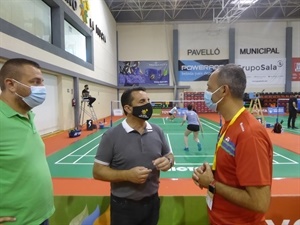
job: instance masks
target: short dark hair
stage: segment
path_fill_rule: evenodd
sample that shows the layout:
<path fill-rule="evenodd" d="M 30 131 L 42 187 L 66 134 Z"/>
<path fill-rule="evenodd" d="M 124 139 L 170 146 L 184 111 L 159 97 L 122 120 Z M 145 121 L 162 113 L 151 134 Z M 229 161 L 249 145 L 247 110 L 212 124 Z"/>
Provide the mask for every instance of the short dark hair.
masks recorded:
<path fill-rule="evenodd" d="M 124 106 L 127 105 L 131 105 L 133 100 L 132 93 L 132 92 L 139 91 L 144 91 L 145 93 L 146 89 L 143 87 L 133 87 L 135 88 L 131 88 L 124 91 L 121 97 L 121 103 L 123 110 L 126 116 L 127 114 L 128 113 L 124 110 Z"/>
<path fill-rule="evenodd" d="M 19 68 L 25 65 L 30 65 L 36 68 L 40 69 L 40 65 L 37 63 L 33 61 L 23 58 L 13 58 L 15 59 L 10 59 L 5 62 L 0 71 L 0 87 L 2 91 L 5 90 L 5 82 L 4 84 L 5 79 L 10 78 L 14 79 L 18 81 L 20 80 L 22 75 L 22 72 Z"/>
<path fill-rule="evenodd" d="M 219 86 L 224 85 L 228 85 L 231 93 L 233 97 L 235 97 L 239 99 L 243 99 L 246 86 L 246 82 L 247 82 L 245 73 L 243 69 L 239 66 L 234 64 L 226 64 L 228 65 L 221 66 L 217 69 L 218 71 L 218 84 Z"/>
<path fill-rule="evenodd" d="M 86 84 L 85 83 L 84 88 L 88 87 L 88 84 Z"/>
<path fill-rule="evenodd" d="M 187 107 L 188 110 L 192 110 L 193 108 L 192 104 L 189 104 Z"/>

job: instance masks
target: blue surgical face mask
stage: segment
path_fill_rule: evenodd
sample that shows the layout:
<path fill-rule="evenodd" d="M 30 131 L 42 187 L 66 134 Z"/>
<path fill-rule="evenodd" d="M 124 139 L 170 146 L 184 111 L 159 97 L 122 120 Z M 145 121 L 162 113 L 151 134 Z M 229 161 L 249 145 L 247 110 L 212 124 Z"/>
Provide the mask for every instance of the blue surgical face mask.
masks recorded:
<path fill-rule="evenodd" d="M 20 84 L 31 89 L 31 92 L 29 96 L 25 97 L 18 95 L 20 94 L 14 93 L 18 96 L 21 97 L 24 102 L 31 108 L 33 108 L 37 106 L 42 104 L 45 100 L 46 96 L 46 90 L 45 86 L 28 86 L 18 81 L 14 80 L 15 81 Z"/>
<path fill-rule="evenodd" d="M 212 100 L 212 95 L 218 91 L 222 86 L 221 85 L 218 89 L 213 92 L 205 91 L 204 96 L 205 103 L 207 107 L 211 110 L 215 112 L 217 111 L 217 104 L 223 100 L 223 96 L 219 101 L 218 100 L 215 104 Z"/>

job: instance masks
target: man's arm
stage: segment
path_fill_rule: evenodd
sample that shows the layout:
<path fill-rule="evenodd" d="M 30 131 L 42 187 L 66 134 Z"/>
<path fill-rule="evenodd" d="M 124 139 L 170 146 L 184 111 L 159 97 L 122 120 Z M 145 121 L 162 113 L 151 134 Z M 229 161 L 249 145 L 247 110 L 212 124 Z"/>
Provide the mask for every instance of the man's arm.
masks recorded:
<path fill-rule="evenodd" d="M 129 170 L 117 170 L 113 169 L 108 166 L 100 164 L 101 163 L 94 162 L 93 171 L 93 175 L 94 179 L 99 180 L 113 182 L 120 182 L 127 181 L 140 184 L 144 183 L 147 179 L 152 170 L 144 167 L 135 167 Z"/>
<path fill-rule="evenodd" d="M 88 91 L 84 89 L 82 92 L 82 97 L 89 97 L 89 91 Z"/>
<path fill-rule="evenodd" d="M 167 141 L 164 133 L 160 127 L 158 131 L 161 138 L 162 144 L 162 156 L 152 161 L 153 165 L 155 166 L 157 170 L 166 171 L 168 171 L 174 164 L 174 156 L 171 150 Z"/>
<path fill-rule="evenodd" d="M 168 171 L 174 164 L 174 157 L 173 153 L 170 153 L 162 157 L 158 158 L 153 161 L 153 165 L 155 166 L 157 170 L 166 171 Z"/>
<path fill-rule="evenodd" d="M 270 186 L 251 186 L 245 187 L 245 190 L 234 188 L 226 185 L 219 182 L 216 182 L 215 186 L 216 188 L 216 193 L 220 195 L 226 199 L 227 200 L 235 204 L 248 209 L 259 212 L 264 213 L 268 210 L 270 203 L 270 197 L 271 195 Z"/>
<path fill-rule="evenodd" d="M 297 98 L 294 102 L 293 100 L 293 103 L 292 103 L 295 110 L 299 110 L 297 108 L 297 103 L 296 105 Z"/>
<path fill-rule="evenodd" d="M 248 209 L 255 211 L 261 212 L 263 213 L 267 211 L 269 207 L 271 195 L 270 186 L 267 185 L 263 186 L 248 186 L 244 189 L 240 189 L 229 186 L 224 184 L 220 182 L 216 182 L 215 187 L 216 193 L 220 195 L 229 201 L 235 204 Z M 194 171 L 193 175 L 193 179 L 196 185 L 202 188 L 208 188 L 209 184 L 214 180 L 213 174 L 210 166 L 207 162 L 203 166 L 199 167 Z"/>
<path fill-rule="evenodd" d="M 169 162 L 169 168 L 166 170 L 164 171 L 166 171 L 173 167 L 174 165 L 174 161 L 175 159 L 173 153 L 170 153 L 164 157 L 168 157 L 167 158 Z"/>
<path fill-rule="evenodd" d="M 5 224 L 1 222 L 11 222 L 16 221 L 16 218 L 14 217 L 0 217 L 0 225 L 5 225 Z"/>

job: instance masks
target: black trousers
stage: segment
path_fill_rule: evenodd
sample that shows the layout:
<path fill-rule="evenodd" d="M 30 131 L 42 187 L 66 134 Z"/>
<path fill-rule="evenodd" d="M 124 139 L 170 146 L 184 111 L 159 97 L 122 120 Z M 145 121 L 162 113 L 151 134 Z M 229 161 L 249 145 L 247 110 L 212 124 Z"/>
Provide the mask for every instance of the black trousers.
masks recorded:
<path fill-rule="evenodd" d="M 147 197 L 141 200 L 137 201 L 121 198 L 111 195 L 111 225 L 157 225 L 159 217 L 160 200 L 157 193 L 149 197 Z"/>
<path fill-rule="evenodd" d="M 96 98 L 92 97 L 88 97 L 85 99 L 89 99 L 89 106 L 93 106 L 92 105 L 96 100 Z"/>
<path fill-rule="evenodd" d="M 49 225 L 49 220 L 48 219 L 46 220 L 42 223 L 39 225 Z"/>
<path fill-rule="evenodd" d="M 288 127 L 290 127 L 294 128 L 295 127 L 295 123 L 297 115 L 297 111 L 291 111 L 289 112 L 288 123 Z M 292 122 L 292 124 L 289 123 Z M 291 125 L 293 126 L 290 126 Z"/>

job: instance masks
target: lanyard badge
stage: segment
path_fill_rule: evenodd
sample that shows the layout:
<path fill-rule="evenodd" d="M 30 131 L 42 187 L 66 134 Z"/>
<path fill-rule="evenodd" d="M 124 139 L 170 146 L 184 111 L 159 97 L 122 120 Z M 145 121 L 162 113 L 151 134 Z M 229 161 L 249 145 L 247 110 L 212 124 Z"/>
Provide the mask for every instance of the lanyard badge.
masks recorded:
<path fill-rule="evenodd" d="M 222 132 L 222 129 L 220 133 L 221 136 L 218 141 L 217 143 L 216 150 L 215 150 L 213 162 L 212 169 L 214 172 L 216 169 L 216 167 L 217 157 L 216 157 L 218 149 L 220 148 L 226 133 L 228 129 L 236 120 L 241 114 L 245 109 L 245 107 L 242 107 L 234 116 L 232 120 L 231 120 L 229 124 L 226 128 L 224 132 Z"/>

